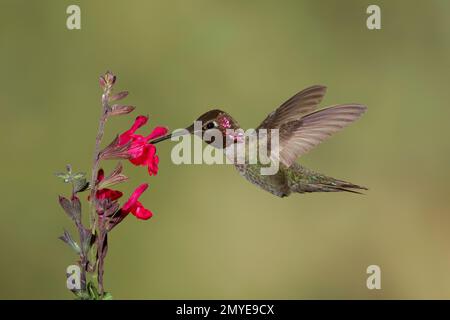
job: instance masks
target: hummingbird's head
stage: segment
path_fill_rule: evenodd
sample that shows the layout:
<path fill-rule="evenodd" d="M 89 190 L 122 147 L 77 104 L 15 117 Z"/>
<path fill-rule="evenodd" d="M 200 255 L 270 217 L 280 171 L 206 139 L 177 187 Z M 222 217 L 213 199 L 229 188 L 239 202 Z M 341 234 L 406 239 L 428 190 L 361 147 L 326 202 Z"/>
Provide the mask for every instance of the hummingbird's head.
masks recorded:
<path fill-rule="evenodd" d="M 185 133 L 198 135 L 207 143 L 212 145 L 217 148 L 225 148 L 238 140 L 239 136 L 232 133 L 230 130 L 236 130 L 240 128 L 238 123 L 227 113 L 218 109 L 213 109 L 201 115 L 193 124 L 186 128 Z M 183 135 L 183 133 L 177 134 L 176 132 L 151 141 L 154 144 L 172 137 L 175 136 Z M 215 133 L 222 135 L 221 141 L 217 141 Z M 210 134 L 204 134 L 208 131 Z"/>
<path fill-rule="evenodd" d="M 218 109 L 213 109 L 201 115 L 196 121 L 198 124 L 196 129 L 195 123 L 186 129 L 190 132 L 199 136 L 207 143 L 212 145 L 217 148 L 224 148 L 236 142 L 237 136 L 232 132 L 240 128 L 238 123 L 227 113 Z M 198 130 L 199 125 L 201 125 L 201 130 Z M 222 139 L 216 139 L 220 135 Z"/>

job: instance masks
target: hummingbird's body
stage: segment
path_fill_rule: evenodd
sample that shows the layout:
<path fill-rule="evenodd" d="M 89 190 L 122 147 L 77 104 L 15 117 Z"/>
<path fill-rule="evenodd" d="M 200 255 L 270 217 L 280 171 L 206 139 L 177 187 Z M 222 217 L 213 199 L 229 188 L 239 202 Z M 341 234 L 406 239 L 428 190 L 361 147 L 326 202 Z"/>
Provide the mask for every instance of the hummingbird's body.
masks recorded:
<path fill-rule="evenodd" d="M 285 165 L 281 164 L 277 173 L 273 175 L 261 175 L 260 170 L 262 166 L 259 164 L 253 164 L 235 165 L 240 174 L 252 183 L 269 192 L 277 196 L 282 197 L 288 196 L 293 192 L 299 193 L 322 192 L 333 192 L 342 191 L 357 192 L 350 189 L 365 189 L 365 188 L 340 180 L 329 177 L 306 168 L 297 163 L 293 163 L 288 169 Z"/>
<path fill-rule="evenodd" d="M 276 158 L 279 162 L 279 169 L 274 174 L 268 175 L 261 174 L 261 168 L 266 167 L 259 162 L 253 164 L 246 162 L 242 163 L 234 161 L 236 168 L 248 181 L 273 194 L 280 197 L 288 196 L 292 193 L 327 192 L 344 191 L 358 193 L 355 189 L 367 189 L 345 181 L 332 178 L 305 168 L 296 162 L 297 158 L 304 154 L 341 129 L 359 118 L 366 110 L 365 106 L 358 104 L 347 104 L 331 106 L 320 110 L 316 110 L 326 91 L 326 86 L 312 86 L 296 94 L 271 113 L 265 119 L 256 129 L 276 130 L 279 134 L 279 143 L 278 154 Z M 202 122 L 201 137 L 208 143 L 218 148 L 227 148 L 232 145 L 242 143 L 241 137 L 229 133 L 229 130 L 235 130 L 240 129 L 239 123 L 226 112 L 217 109 L 206 112 L 196 120 Z M 215 141 L 215 139 L 205 139 L 204 132 L 213 129 L 219 130 L 224 141 Z M 194 125 L 187 128 L 188 132 L 196 134 L 200 132 L 194 131 Z M 155 143 L 170 137 L 171 135 L 156 140 Z M 249 149 L 245 149 L 246 156 Z"/>

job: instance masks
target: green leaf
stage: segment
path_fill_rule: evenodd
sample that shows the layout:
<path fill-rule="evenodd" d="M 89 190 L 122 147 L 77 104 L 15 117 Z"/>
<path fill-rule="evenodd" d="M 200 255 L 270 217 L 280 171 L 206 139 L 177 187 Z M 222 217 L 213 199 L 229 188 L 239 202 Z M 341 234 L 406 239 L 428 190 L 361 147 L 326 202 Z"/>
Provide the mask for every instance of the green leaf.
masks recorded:
<path fill-rule="evenodd" d="M 76 296 L 76 300 L 90 300 L 90 298 L 89 294 L 85 291 L 74 291 L 74 293 Z"/>
<path fill-rule="evenodd" d="M 70 182 L 70 174 L 66 173 L 58 172 L 54 174 L 56 175 L 55 176 L 63 180 L 64 183 L 66 183 Z"/>
<path fill-rule="evenodd" d="M 73 180 L 74 192 L 76 193 L 84 191 L 88 189 L 89 185 L 89 184 L 86 179 L 87 178 L 81 178 L 79 179 L 75 179 Z"/>
<path fill-rule="evenodd" d="M 113 299 L 112 295 L 108 292 L 105 292 L 102 298 L 102 300 L 113 300 Z"/>
<path fill-rule="evenodd" d="M 63 235 L 58 238 L 67 244 L 78 254 L 80 254 L 81 250 L 81 249 L 78 244 L 74 241 L 70 234 L 65 229 Z"/>
<path fill-rule="evenodd" d="M 93 283 L 94 282 L 89 282 L 87 286 L 87 288 L 89 295 L 92 300 L 99 300 L 99 296 L 100 297 L 97 289 Z"/>
<path fill-rule="evenodd" d="M 64 183 L 68 183 L 73 182 L 75 186 L 76 187 L 74 188 L 79 190 L 74 192 L 83 191 L 87 189 L 88 185 L 86 181 L 86 174 L 82 172 L 74 173 L 72 173 L 72 167 L 68 164 L 66 167 L 67 172 L 58 172 L 54 174 L 59 178 L 62 179 Z"/>
<path fill-rule="evenodd" d="M 86 177 L 86 174 L 81 172 L 77 173 L 75 173 L 71 175 L 72 177 L 72 179 L 77 180 L 82 179 Z"/>

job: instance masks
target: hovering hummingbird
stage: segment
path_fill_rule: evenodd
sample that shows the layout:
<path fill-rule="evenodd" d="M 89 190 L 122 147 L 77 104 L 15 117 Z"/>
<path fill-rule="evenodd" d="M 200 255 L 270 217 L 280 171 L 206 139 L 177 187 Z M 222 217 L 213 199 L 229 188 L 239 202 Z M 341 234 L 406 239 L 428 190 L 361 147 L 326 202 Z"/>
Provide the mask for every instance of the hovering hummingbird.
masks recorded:
<path fill-rule="evenodd" d="M 288 196 L 293 192 L 299 193 L 320 192 L 336 192 L 343 191 L 357 193 L 360 189 L 368 190 L 365 187 L 317 173 L 304 167 L 296 162 L 297 158 L 305 154 L 330 136 L 361 117 L 366 110 L 366 106 L 359 104 L 346 104 L 331 106 L 317 111 L 317 109 L 326 92 L 326 86 L 315 85 L 300 91 L 267 116 L 257 129 L 279 129 L 279 169 L 274 175 L 262 175 L 260 171 L 262 165 L 258 163 L 254 164 L 234 164 L 237 169 L 248 181 L 273 194 L 280 197 Z M 240 128 L 238 122 L 227 113 L 217 109 L 206 112 L 196 120 L 202 122 L 201 132 L 212 129 L 219 129 L 225 141 L 223 145 L 213 144 L 215 148 L 225 148 L 231 143 L 237 143 L 236 139 L 229 141 L 226 131 L 230 129 L 236 130 Z M 177 134 L 170 134 L 152 141 L 153 144 L 170 138 Z M 197 134 L 194 130 L 194 124 L 186 128 L 187 132 L 191 134 Z M 212 140 L 202 139 L 207 143 L 212 143 Z"/>

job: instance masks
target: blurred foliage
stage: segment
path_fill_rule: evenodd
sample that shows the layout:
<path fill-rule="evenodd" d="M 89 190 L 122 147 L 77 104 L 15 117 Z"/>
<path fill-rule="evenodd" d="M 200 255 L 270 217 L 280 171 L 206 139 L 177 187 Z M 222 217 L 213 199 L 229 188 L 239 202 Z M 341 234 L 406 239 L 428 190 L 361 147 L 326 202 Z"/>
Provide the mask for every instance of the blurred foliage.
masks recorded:
<path fill-rule="evenodd" d="M 58 208 L 57 196 L 64 186 L 52 174 L 71 162 L 75 170 L 89 172 L 100 104 L 99 75 L 109 68 L 118 75 L 117 88 L 131 91 L 126 103 L 137 106 L 137 113 L 150 114 L 150 125 L 167 125 L 173 129 L 185 126 L 206 110 L 217 106 L 230 112 L 245 128 L 257 125 L 271 110 L 299 90 L 315 83 L 329 86 L 324 105 L 349 102 L 367 103 L 369 111 L 362 119 L 299 160 L 310 168 L 369 187 L 366 197 L 349 194 L 311 194 L 278 199 L 243 180 L 231 166 L 174 166 L 170 160 L 171 142 L 159 145 L 160 171 L 157 177 L 148 177 L 145 169 L 125 165 L 125 172 L 132 178 L 124 187 L 125 196 L 144 180 L 151 185 L 141 201 L 156 214 L 150 221 L 138 221 L 130 216 L 111 236 L 105 276 L 106 289 L 117 298 L 373 298 L 450 298 L 450 223 L 448 190 L 450 153 L 449 131 L 450 1 L 324 1 L 207 1 L 50 1 L 2 0 L 0 14 L 0 117 L 2 220 L 0 227 L 0 250 L 5 254 L 0 262 L 0 298 L 72 298 L 65 286 L 65 268 L 76 259 L 57 238 L 70 221 Z M 382 8 L 382 31 L 368 31 L 365 25 L 367 5 L 376 3 Z M 366 267 L 372 263 L 382 266 L 382 291 L 369 291 L 366 287 Z M 66 30 L 66 7 L 71 4 L 81 5 L 82 30 Z M 133 115 L 108 121 L 105 143 L 131 124 Z"/>

